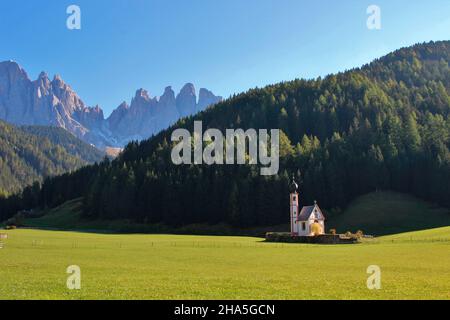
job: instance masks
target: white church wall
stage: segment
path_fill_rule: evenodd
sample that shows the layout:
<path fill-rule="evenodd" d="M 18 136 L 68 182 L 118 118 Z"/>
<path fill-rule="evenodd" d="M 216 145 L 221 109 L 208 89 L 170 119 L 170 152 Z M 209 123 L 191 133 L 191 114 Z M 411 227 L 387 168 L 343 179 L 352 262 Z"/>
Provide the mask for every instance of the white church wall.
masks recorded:
<path fill-rule="evenodd" d="M 310 231 L 310 227 L 308 221 L 300 221 L 298 222 L 299 226 L 299 236 L 305 236 L 309 235 Z M 305 228 L 303 231 L 303 222 L 305 224 Z"/>

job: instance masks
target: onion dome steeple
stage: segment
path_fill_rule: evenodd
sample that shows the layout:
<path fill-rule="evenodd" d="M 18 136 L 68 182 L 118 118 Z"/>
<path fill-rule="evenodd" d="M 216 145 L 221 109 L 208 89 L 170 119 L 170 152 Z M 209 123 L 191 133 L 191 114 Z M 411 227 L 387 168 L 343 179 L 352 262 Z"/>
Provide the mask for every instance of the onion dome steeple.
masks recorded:
<path fill-rule="evenodd" d="M 290 193 L 297 193 L 298 189 L 298 185 L 295 180 L 294 176 L 293 175 L 292 180 L 289 185 L 289 189 Z"/>

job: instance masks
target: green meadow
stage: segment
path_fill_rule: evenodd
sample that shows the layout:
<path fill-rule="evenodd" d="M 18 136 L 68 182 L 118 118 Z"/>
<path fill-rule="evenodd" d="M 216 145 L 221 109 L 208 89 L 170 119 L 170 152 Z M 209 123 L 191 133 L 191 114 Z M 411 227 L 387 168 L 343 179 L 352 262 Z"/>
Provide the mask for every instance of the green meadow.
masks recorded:
<path fill-rule="evenodd" d="M 450 216 L 449 211 L 407 195 L 391 192 L 376 192 L 358 198 L 336 219 L 330 218 L 328 227 L 336 227 L 339 232 L 362 230 L 375 235 L 395 234 L 366 240 L 356 245 L 318 245 L 265 243 L 263 238 L 249 237 L 127 234 L 136 231 L 151 233 L 161 232 L 161 225 L 157 227 L 136 225 L 128 221 L 83 221 L 80 211 L 81 199 L 75 199 L 36 218 L 25 220 L 25 225 L 38 229 L 52 228 L 59 231 L 24 229 L 5 231 L 9 236 L 0 252 L 0 299 L 450 299 L 450 226 Z M 68 276 L 66 268 L 74 264 L 81 268 L 81 290 L 68 290 L 66 284 Z M 381 268 L 381 290 L 367 289 L 367 267 L 374 264 Z M 89 230 L 108 230 L 116 234 L 93 233 Z M 175 230 L 181 233 L 188 230 Z M 68 230 L 84 230 L 75 232 Z"/>
<path fill-rule="evenodd" d="M 1 232 L 9 236 L 0 252 L 0 299 L 450 299 L 450 226 L 436 229 L 386 236 L 353 245 L 316 245 L 265 243 L 262 238 L 237 237 L 162 235 L 126 235 L 34 230 L 21 229 Z M 69 265 L 78 265 L 81 269 L 81 290 L 69 290 L 66 286 L 67 277 L 66 270 Z M 366 285 L 368 275 L 366 271 L 369 265 L 378 265 L 381 269 L 381 290 L 369 290 Z"/>

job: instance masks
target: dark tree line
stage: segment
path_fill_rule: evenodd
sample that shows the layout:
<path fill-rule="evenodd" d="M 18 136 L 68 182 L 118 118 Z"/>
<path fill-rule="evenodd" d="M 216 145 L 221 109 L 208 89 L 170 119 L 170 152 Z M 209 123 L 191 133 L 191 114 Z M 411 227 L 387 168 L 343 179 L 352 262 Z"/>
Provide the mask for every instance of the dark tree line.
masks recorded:
<path fill-rule="evenodd" d="M 361 68 L 315 80 L 296 80 L 249 91 L 231 98 L 193 117 L 181 120 L 173 127 L 146 141 L 130 143 L 121 155 L 113 161 L 106 161 L 59 177 L 48 179 L 42 184 L 27 188 L 22 193 L 0 201 L 2 219 L 9 217 L 20 208 L 53 207 L 73 198 L 83 197 L 83 213 L 86 218 L 97 219 L 128 218 L 139 222 L 178 225 L 194 223 L 227 223 L 234 226 L 244 227 L 285 223 L 288 210 L 288 181 L 291 174 L 302 172 L 301 204 L 310 204 L 315 200 L 331 214 L 337 214 L 355 197 L 375 190 L 390 189 L 413 194 L 427 200 L 450 207 L 450 68 L 450 42 L 432 42 L 397 51 Z M 279 175 L 266 177 L 260 176 L 258 166 L 243 165 L 239 166 L 174 166 L 170 159 L 171 148 L 170 135 L 175 127 L 193 128 L 193 120 L 202 120 L 204 127 L 217 128 L 223 131 L 227 128 L 260 129 L 280 128 L 282 132 L 281 159 Z"/>

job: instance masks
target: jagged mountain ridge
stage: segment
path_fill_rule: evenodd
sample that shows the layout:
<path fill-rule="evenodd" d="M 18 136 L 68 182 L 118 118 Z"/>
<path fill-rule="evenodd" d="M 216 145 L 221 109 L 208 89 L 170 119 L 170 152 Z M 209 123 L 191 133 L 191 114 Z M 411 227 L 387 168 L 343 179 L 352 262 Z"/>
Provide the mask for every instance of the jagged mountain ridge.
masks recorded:
<path fill-rule="evenodd" d="M 43 71 L 36 80 L 32 81 L 24 70 L 14 61 L 0 62 L 0 119 L 18 125 L 44 125 L 62 127 L 84 141 L 103 149 L 107 147 L 122 147 L 132 140 L 141 140 L 149 137 L 176 122 L 179 118 L 191 115 L 203 110 L 211 105 L 222 101 L 222 97 L 216 96 L 209 90 L 201 88 L 199 92 L 198 102 L 194 85 L 190 83 L 185 85 L 177 96 L 171 87 L 167 87 L 162 97 L 152 97 L 145 89 L 138 89 L 129 106 L 125 101 L 117 107 L 108 118 L 104 117 L 103 111 L 99 106 L 91 107 L 87 106 L 69 85 L 64 82 L 61 77 L 56 74 L 52 80 Z"/>

